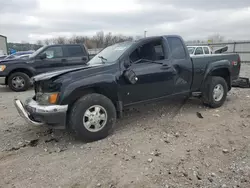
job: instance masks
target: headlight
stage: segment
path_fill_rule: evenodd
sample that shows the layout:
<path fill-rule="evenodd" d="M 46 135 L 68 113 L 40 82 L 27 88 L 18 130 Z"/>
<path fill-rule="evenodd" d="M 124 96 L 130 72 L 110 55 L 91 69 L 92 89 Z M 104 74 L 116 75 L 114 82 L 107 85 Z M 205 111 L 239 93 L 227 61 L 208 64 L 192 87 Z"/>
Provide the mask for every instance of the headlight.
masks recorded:
<path fill-rule="evenodd" d="M 38 90 L 37 91 L 37 92 L 52 93 L 59 92 L 61 87 L 61 83 L 56 83 L 51 80 L 46 80 L 48 81 L 36 82 L 35 85 Z"/>
<path fill-rule="evenodd" d="M 6 65 L 0 65 L 0 71 L 4 71 L 6 67 Z"/>
<path fill-rule="evenodd" d="M 41 104 L 44 105 L 52 104 L 56 104 L 57 101 L 59 96 L 59 93 L 36 93 L 36 101 Z"/>

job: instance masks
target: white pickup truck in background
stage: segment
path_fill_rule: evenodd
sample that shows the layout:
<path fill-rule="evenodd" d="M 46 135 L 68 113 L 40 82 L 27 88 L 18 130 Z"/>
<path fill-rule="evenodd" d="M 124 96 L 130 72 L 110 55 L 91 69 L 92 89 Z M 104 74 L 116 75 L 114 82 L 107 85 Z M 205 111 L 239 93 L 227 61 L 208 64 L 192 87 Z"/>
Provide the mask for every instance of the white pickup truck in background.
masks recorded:
<path fill-rule="evenodd" d="M 198 55 L 205 55 L 212 54 L 212 51 L 210 47 L 208 46 L 187 46 L 189 54 L 191 55 L 189 56 Z"/>

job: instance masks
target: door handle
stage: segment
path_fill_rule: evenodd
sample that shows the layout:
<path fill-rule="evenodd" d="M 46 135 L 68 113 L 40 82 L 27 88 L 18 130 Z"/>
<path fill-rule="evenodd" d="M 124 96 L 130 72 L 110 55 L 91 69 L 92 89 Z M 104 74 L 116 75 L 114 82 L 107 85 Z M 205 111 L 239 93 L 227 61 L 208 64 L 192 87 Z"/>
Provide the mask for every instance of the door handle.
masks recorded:
<path fill-rule="evenodd" d="M 170 69 L 172 67 L 166 64 L 163 64 L 162 67 L 162 69 Z"/>
<path fill-rule="evenodd" d="M 83 62 L 84 61 L 87 61 L 89 59 L 86 57 L 82 57 Z"/>
<path fill-rule="evenodd" d="M 61 59 L 61 62 L 67 62 L 67 60 L 65 59 Z"/>

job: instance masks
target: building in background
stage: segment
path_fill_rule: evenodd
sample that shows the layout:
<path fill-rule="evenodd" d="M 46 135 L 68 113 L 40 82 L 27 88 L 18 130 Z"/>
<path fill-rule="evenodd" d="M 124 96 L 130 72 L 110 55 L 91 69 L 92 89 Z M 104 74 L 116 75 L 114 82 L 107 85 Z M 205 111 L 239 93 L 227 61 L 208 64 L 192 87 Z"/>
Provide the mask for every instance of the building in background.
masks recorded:
<path fill-rule="evenodd" d="M 7 37 L 2 35 L 0 35 L 0 56 L 3 55 L 7 55 L 8 54 L 7 47 Z"/>

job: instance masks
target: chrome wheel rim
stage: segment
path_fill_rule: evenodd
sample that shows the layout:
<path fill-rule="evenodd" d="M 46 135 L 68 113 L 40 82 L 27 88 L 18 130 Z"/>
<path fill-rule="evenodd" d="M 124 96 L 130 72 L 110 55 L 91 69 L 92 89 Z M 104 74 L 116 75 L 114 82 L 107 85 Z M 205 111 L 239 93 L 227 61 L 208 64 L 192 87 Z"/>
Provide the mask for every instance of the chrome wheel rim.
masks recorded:
<path fill-rule="evenodd" d="M 12 78 L 12 84 L 14 88 L 19 89 L 24 87 L 25 83 L 24 77 L 23 79 L 21 76 L 16 76 Z"/>
<path fill-rule="evenodd" d="M 83 118 L 83 124 L 86 129 L 91 132 L 97 132 L 104 128 L 105 124 L 106 126 L 108 115 L 107 117 L 107 112 L 102 106 L 98 105 L 93 105 L 95 106 L 92 106 L 85 111 Z"/>
<path fill-rule="evenodd" d="M 222 85 L 221 84 L 217 84 L 214 88 L 213 93 L 213 97 L 214 101 L 218 102 L 223 98 L 224 94 L 224 89 Z"/>

